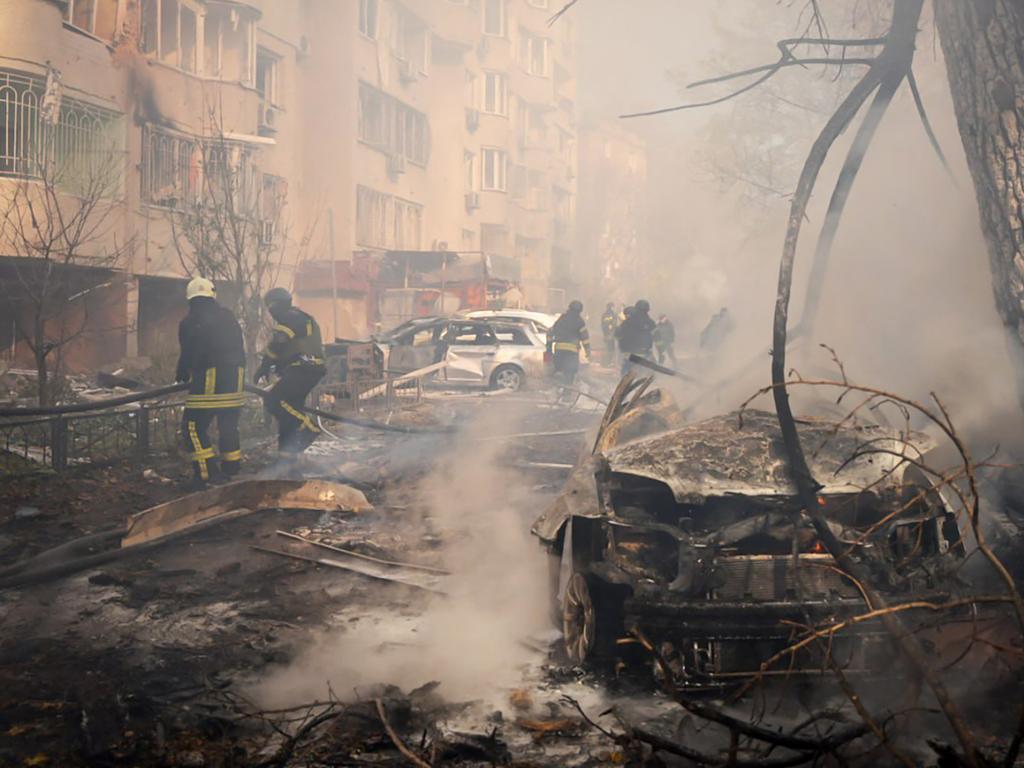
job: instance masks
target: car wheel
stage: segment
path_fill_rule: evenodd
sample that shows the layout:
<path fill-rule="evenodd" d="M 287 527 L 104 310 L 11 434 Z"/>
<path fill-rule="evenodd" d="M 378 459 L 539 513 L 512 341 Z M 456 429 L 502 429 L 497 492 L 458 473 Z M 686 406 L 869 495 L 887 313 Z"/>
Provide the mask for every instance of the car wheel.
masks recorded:
<path fill-rule="evenodd" d="M 492 388 L 497 389 L 504 389 L 514 391 L 522 389 L 525 381 L 525 377 L 523 371 L 517 367 L 512 365 L 502 365 L 497 368 L 492 375 L 491 380 Z"/>
<path fill-rule="evenodd" d="M 597 618 L 593 596 L 586 576 L 577 572 L 570 577 L 563 597 L 562 612 L 563 635 L 566 652 L 570 660 L 578 664 L 585 663 L 591 656 L 596 644 Z"/>

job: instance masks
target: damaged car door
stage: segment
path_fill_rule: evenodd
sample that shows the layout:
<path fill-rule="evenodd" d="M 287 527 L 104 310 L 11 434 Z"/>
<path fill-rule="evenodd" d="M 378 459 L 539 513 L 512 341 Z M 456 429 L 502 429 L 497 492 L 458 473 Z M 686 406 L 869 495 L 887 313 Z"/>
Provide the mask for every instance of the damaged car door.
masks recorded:
<path fill-rule="evenodd" d="M 442 340 L 444 348 L 444 359 L 448 362 L 446 377 L 448 381 L 464 383 L 481 383 L 486 381 L 485 370 L 490 368 L 489 364 L 498 353 L 498 340 L 493 330 L 488 323 L 479 321 L 456 321 L 449 324 Z"/>

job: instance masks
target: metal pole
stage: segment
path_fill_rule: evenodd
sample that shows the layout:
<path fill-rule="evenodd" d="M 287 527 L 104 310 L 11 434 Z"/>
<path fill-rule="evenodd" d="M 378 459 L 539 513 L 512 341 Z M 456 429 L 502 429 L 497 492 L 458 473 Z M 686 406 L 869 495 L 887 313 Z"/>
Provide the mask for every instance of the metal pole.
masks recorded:
<path fill-rule="evenodd" d="M 333 210 L 329 208 L 328 213 L 329 235 L 329 249 L 331 264 L 332 304 L 332 333 L 335 340 L 339 337 L 338 329 L 337 288 L 336 257 L 334 237 L 333 216 Z"/>

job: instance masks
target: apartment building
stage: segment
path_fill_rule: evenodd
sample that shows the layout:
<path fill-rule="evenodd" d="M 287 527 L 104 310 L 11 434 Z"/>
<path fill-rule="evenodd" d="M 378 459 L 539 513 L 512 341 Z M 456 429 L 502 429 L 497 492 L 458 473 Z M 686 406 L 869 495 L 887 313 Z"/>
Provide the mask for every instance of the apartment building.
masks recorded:
<path fill-rule="evenodd" d="M 530 306 L 549 307 L 553 284 L 564 277 L 573 243 L 576 160 L 573 29 L 569 21 L 549 26 L 549 0 L 0 0 L 0 191 L 37 183 L 58 155 L 68 166 L 91 171 L 102 157 L 117 157 L 118 177 L 102 194 L 103 225 L 57 271 L 74 272 L 82 287 L 65 295 L 65 312 L 46 323 L 91 328 L 74 346 L 73 365 L 90 366 L 127 356 L 172 354 L 186 277 L 223 255 L 205 234 L 209 228 L 245 226 L 233 242 L 244 259 L 231 275 L 298 288 L 331 336 L 362 337 L 378 321 L 382 299 L 395 282 L 390 260 L 395 253 L 445 252 L 500 268 L 516 281 Z M 31 356 L 22 341 L 31 303 L 10 300 L 0 310 L 0 347 L 21 360 Z M 0 282 L 13 297 L 26 256 L 0 235 Z M 226 278 L 221 291 L 242 290 Z M 215 212 L 230 207 L 227 225 Z M 54 198 L 76 194 L 64 185 Z"/>

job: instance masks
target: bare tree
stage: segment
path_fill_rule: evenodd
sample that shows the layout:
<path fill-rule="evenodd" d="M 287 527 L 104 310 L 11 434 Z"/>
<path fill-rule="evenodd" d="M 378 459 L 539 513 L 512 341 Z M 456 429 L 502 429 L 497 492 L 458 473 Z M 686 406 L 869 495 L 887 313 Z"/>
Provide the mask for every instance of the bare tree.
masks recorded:
<path fill-rule="evenodd" d="M 127 265 L 135 242 L 130 238 L 118 240 L 117 227 L 124 215 L 121 194 L 124 154 L 97 138 L 69 153 L 56 138 L 56 124 L 43 120 L 39 130 L 39 142 L 28 159 L 26 172 L 0 190 L 0 249 L 9 258 L 0 288 L 14 315 L 17 334 L 32 351 L 37 375 L 37 394 L 40 405 L 51 404 L 58 395 L 65 370 L 66 353 L 74 342 L 113 330 L 116 326 L 102 327 L 90 321 L 90 309 L 97 293 L 113 284 L 117 270 Z"/>
<path fill-rule="evenodd" d="M 287 199 L 285 180 L 258 172 L 253 148 L 231 138 L 224 130 L 219 110 L 212 106 L 208 111 L 208 125 L 204 136 L 194 143 L 198 181 L 190 199 L 182 200 L 168 212 L 175 247 L 184 270 L 191 275 L 202 275 L 232 289 L 220 292 L 223 299 L 226 295 L 242 327 L 247 349 L 254 350 L 264 325 L 261 296 L 277 283 L 285 259 L 288 232 L 284 215 Z M 307 248 L 309 237 L 303 237 L 299 249 Z"/>

